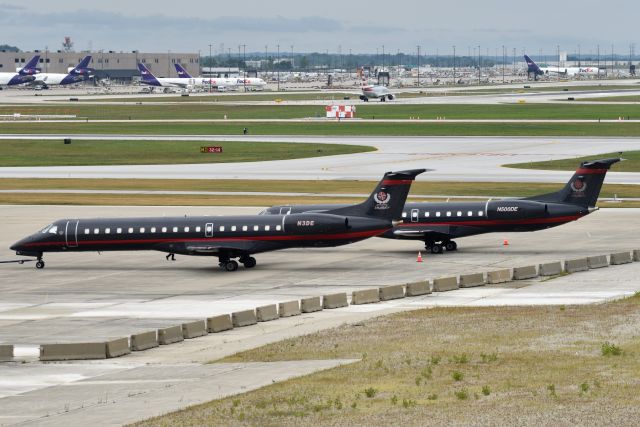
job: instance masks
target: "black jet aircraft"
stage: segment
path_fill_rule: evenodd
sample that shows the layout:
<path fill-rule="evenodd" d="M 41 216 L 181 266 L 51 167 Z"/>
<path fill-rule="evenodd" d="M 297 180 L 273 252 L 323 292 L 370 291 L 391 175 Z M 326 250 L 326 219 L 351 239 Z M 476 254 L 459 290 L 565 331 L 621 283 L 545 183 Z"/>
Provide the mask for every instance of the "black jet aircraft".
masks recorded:
<path fill-rule="evenodd" d="M 527 198 L 489 201 L 485 202 L 434 202 L 407 203 L 402 213 L 402 222 L 379 236 L 385 238 L 419 240 L 423 241 L 427 250 L 435 254 L 442 253 L 444 249 L 455 252 L 458 244 L 452 239 L 474 235 L 493 232 L 524 232 L 542 230 L 560 225 L 576 220 L 593 212 L 606 174 L 610 167 L 622 159 L 613 158 L 583 162 L 563 189 L 556 192 Z M 298 214 L 304 212 L 324 212 L 342 205 L 296 205 L 294 206 L 275 206 L 267 209 L 261 214 Z"/>
<path fill-rule="evenodd" d="M 236 258 L 247 268 L 252 268 L 257 264 L 253 254 L 294 247 L 334 247 L 355 242 L 384 233 L 392 229 L 394 220 L 399 220 L 412 182 L 424 169 L 386 173 L 368 199 L 360 204 L 327 209 L 322 213 L 309 212 L 290 215 L 280 215 L 224 216 L 128 218 L 65 219 L 56 221 L 34 234 L 14 244 L 11 248 L 19 255 L 37 257 L 36 268 L 44 268 L 43 254 L 47 252 L 68 252 L 154 250 L 175 254 L 210 256 L 217 256 L 221 268 L 231 272 L 238 269 Z"/>

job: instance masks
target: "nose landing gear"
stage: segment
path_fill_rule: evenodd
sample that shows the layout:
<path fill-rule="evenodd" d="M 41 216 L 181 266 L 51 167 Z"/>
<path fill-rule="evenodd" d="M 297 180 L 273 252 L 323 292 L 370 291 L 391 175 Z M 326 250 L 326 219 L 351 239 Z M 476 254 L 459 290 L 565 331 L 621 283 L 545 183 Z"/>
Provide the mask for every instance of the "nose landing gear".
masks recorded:
<path fill-rule="evenodd" d="M 39 257 L 35 265 L 37 269 L 43 269 L 45 266 L 45 262 L 41 259 L 43 258 Z"/>

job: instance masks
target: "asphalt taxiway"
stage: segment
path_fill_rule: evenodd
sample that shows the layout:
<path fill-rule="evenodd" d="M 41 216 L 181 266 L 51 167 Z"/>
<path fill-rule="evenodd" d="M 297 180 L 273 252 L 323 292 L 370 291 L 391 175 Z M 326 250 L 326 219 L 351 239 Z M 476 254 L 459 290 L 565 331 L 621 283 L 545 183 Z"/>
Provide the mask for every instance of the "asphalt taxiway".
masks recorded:
<path fill-rule="evenodd" d="M 46 254 L 47 268 L 37 271 L 32 264 L 0 264 L 2 296 L 0 303 L 0 342 L 16 344 L 17 362 L 0 364 L 0 424 L 27 423 L 58 425 L 80 422 L 117 423 L 129 422 L 200 402 L 259 387 L 266 384 L 350 361 L 250 365 L 207 365 L 203 363 L 251 348 L 290 337 L 394 312 L 443 305 L 465 306 L 594 303 L 627 296 L 640 290 L 640 262 L 541 281 L 537 280 L 460 290 L 364 306 L 354 306 L 263 323 L 105 361 L 37 363 L 37 346 L 42 343 L 85 341 L 122 336 L 205 317 L 300 298 L 401 283 L 447 275 L 492 270 L 631 249 L 637 246 L 637 235 L 628 231 L 640 228 L 640 209 L 604 209 L 576 222 L 542 232 L 493 234 L 460 239 L 460 251 L 436 256 L 424 253 L 424 263 L 415 263 L 420 242 L 374 239 L 334 249 L 287 250 L 257 255 L 258 267 L 230 273 L 220 270 L 213 258 L 178 256 L 175 262 L 165 260 L 164 254 L 155 252 Z M 70 217 L 109 217 L 163 215 L 214 215 L 257 213 L 258 208 L 4 206 L 0 213 L 0 260 L 16 258 L 7 248 L 17 240 L 58 218 Z"/>
<path fill-rule="evenodd" d="M 0 178 L 134 178 L 157 179 L 273 179 L 296 180 L 304 179 L 335 180 L 341 179 L 364 180 L 378 180 L 383 171 L 422 168 L 428 168 L 429 172 L 420 176 L 418 180 L 476 182 L 480 181 L 513 182 L 566 182 L 572 174 L 568 171 L 548 171 L 506 168 L 503 164 L 532 162 L 606 153 L 640 150 L 640 138 L 536 137 L 325 137 L 273 136 L 222 136 L 146 135 L 73 135 L 78 139 L 123 140 L 172 140 L 179 141 L 194 140 L 218 142 L 235 141 L 352 144 L 374 146 L 376 151 L 353 154 L 301 159 L 258 162 L 161 165 L 24 167 L 0 167 Z M 607 183 L 636 184 L 640 181 L 640 173 L 627 173 L 615 172 L 615 165 L 605 179 Z M 0 139 L 31 139 L 35 138 L 60 139 L 62 136 L 12 135 L 0 135 Z"/>

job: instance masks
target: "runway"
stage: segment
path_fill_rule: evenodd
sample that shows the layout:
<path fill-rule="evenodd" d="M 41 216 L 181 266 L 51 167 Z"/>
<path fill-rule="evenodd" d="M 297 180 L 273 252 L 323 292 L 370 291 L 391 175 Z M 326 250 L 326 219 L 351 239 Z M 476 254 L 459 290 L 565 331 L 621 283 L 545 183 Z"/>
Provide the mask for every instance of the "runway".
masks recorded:
<path fill-rule="evenodd" d="M 232 179 L 337 180 L 378 180 L 384 171 L 420 168 L 426 168 L 430 171 L 420 176 L 418 180 L 475 182 L 482 181 L 513 182 L 566 182 L 571 175 L 568 171 L 546 171 L 504 168 L 504 164 L 541 161 L 640 149 L 640 138 L 594 138 L 574 137 L 570 138 L 530 137 L 308 137 L 286 136 L 204 136 L 182 135 L 147 135 L 143 136 L 86 134 L 73 136 L 79 139 L 122 140 L 174 140 L 178 141 L 197 140 L 217 142 L 233 141 L 353 144 L 373 146 L 378 149 L 373 152 L 303 159 L 259 162 L 167 165 L 25 167 L 0 167 L 0 178 L 134 178 L 157 179 Z M 606 183 L 629 184 L 640 184 L 640 173 L 615 173 L 615 165 L 606 178 Z M 36 135 L 2 135 L 0 138 L 41 138 Z M 60 135 L 42 138 L 60 139 Z"/>

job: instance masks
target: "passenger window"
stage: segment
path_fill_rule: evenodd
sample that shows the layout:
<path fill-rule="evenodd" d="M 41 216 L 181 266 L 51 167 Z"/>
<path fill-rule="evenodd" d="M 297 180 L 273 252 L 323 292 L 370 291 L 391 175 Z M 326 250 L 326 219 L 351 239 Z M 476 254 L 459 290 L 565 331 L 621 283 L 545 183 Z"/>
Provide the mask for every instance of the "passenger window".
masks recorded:
<path fill-rule="evenodd" d="M 117 228 L 116 231 L 117 234 L 121 234 L 122 232 L 122 228 Z"/>
<path fill-rule="evenodd" d="M 473 216 L 473 212 L 472 211 L 468 211 L 468 215 L 469 217 Z"/>
<path fill-rule="evenodd" d="M 427 217 L 431 216 L 430 215 L 430 212 L 425 212 L 424 216 Z"/>
<path fill-rule="evenodd" d="M 483 211 L 478 211 L 478 216 L 483 216 Z"/>
<path fill-rule="evenodd" d="M 231 231 L 236 231 L 236 227 L 237 228 L 234 224 L 234 226 L 231 226 Z"/>
<path fill-rule="evenodd" d="M 402 213 L 402 218 L 406 218 L 407 217 L 407 213 L 405 212 Z"/>
<path fill-rule="evenodd" d="M 90 231 L 87 227 L 86 229 L 85 227 L 84 232 L 85 235 L 90 234 Z"/>
<path fill-rule="evenodd" d="M 94 234 L 99 234 L 99 229 L 97 228 L 94 229 Z"/>
<path fill-rule="evenodd" d="M 267 225 L 264 227 L 265 231 L 269 231 L 270 229 L 270 227 L 271 226 Z"/>
<path fill-rule="evenodd" d="M 179 232 L 178 231 L 178 227 L 173 227 L 172 231 L 175 233 Z"/>
<path fill-rule="evenodd" d="M 449 217 L 451 216 L 451 212 L 449 210 L 447 213 L 446 211 L 446 216 Z"/>
<path fill-rule="evenodd" d="M 253 228 L 254 231 L 259 231 L 259 227 L 258 225 L 254 225 Z"/>
<path fill-rule="evenodd" d="M 201 232 L 201 227 L 199 226 L 195 228 L 196 233 L 197 232 Z"/>
<path fill-rule="evenodd" d="M 246 226 L 242 226 L 242 231 L 248 231 L 248 226 L 244 225 Z"/>
<path fill-rule="evenodd" d="M 129 234 L 132 234 L 133 232 L 133 228 L 129 228 L 128 231 Z"/>
<path fill-rule="evenodd" d="M 276 231 L 281 231 L 281 225 L 276 225 Z"/>
<path fill-rule="evenodd" d="M 110 234 L 110 230 L 111 232 L 110 228 L 106 228 L 105 230 L 105 234 Z"/>
<path fill-rule="evenodd" d="M 220 226 L 219 229 L 220 232 L 224 232 L 225 230 L 225 226 Z"/>
<path fill-rule="evenodd" d="M 161 233 L 166 233 L 167 231 L 167 227 L 162 227 L 161 231 L 163 232 Z"/>
<path fill-rule="evenodd" d="M 441 215 L 441 213 L 440 212 L 436 212 L 436 217 L 440 217 Z"/>
<path fill-rule="evenodd" d="M 145 229 L 146 228 L 142 227 L 139 229 L 139 232 L 142 233 L 140 234 L 145 233 Z"/>
<path fill-rule="evenodd" d="M 184 227 L 184 232 L 189 232 L 190 228 L 188 227 Z"/>
<path fill-rule="evenodd" d="M 210 226 L 206 226 L 206 233 L 211 233 L 213 229 L 213 227 L 209 225 Z"/>
<path fill-rule="evenodd" d="M 461 217 L 462 216 L 462 212 L 460 211 L 458 211 L 457 214 L 458 217 Z"/>
<path fill-rule="evenodd" d="M 151 233 L 156 233 L 156 227 L 152 227 L 150 230 Z"/>

